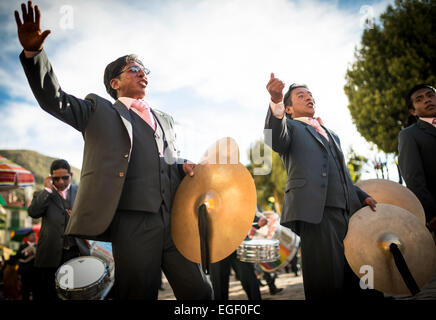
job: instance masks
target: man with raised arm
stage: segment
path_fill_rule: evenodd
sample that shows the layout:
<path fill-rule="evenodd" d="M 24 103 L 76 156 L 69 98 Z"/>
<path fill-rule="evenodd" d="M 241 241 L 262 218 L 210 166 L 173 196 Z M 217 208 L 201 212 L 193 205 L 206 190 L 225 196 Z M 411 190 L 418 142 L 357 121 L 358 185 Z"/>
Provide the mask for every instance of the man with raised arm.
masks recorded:
<path fill-rule="evenodd" d="M 185 174 L 193 175 L 194 164 L 178 161 L 172 117 L 151 107 L 145 100 L 148 70 L 135 55 L 127 55 L 119 58 L 107 65 L 104 74 L 104 83 L 107 91 L 116 101 L 112 102 L 95 94 L 89 94 L 82 100 L 66 93 L 61 87 L 43 48 L 43 43 L 51 31 L 40 31 L 40 10 L 29 1 L 27 6 L 22 4 L 22 17 L 15 11 L 19 40 L 23 48 L 20 59 L 31 88 L 41 108 L 81 132 L 85 141 L 80 186 L 65 234 L 87 238 L 112 242 L 115 265 L 115 296 L 120 299 L 157 299 L 161 267 L 178 299 L 211 299 L 211 287 L 199 266 L 183 257 L 176 248 L 170 235 L 170 211 L 176 188 Z"/>
<path fill-rule="evenodd" d="M 272 149 L 280 154 L 288 176 L 284 193 L 283 210 L 281 217 L 281 224 L 293 230 L 301 239 L 302 264 L 305 295 L 307 300 L 350 297 L 350 292 L 360 292 L 353 290 L 359 288 L 358 279 L 351 271 L 345 259 L 343 241 L 347 232 L 349 220 L 352 214 L 363 206 L 368 205 L 375 211 L 376 201 L 354 185 L 347 169 L 338 136 L 324 126 L 320 118 L 314 118 L 315 110 L 315 101 L 306 85 L 292 84 L 285 95 L 282 94 L 286 84 L 272 74 L 266 87 L 271 97 L 264 127 L 272 133 Z"/>

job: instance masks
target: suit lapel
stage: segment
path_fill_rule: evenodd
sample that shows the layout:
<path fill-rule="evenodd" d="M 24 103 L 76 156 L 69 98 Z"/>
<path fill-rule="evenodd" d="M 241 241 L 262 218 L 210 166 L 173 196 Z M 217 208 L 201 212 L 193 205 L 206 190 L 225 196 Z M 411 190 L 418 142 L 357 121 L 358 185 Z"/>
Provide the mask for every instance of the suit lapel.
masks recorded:
<path fill-rule="evenodd" d="M 169 130 L 166 119 L 158 112 L 154 111 L 151 107 L 150 109 L 159 125 L 161 128 L 165 137 L 165 131 L 166 133 L 168 129 Z"/>
<path fill-rule="evenodd" d="M 436 137 L 436 128 L 432 125 L 431 124 L 419 119 L 418 118 L 417 125 L 419 128 L 427 133 Z"/>
<path fill-rule="evenodd" d="M 60 209 L 64 210 L 64 206 L 62 202 L 62 196 L 57 191 L 53 190 L 54 194 L 55 193 L 53 198 L 55 205 L 57 205 Z"/>
<path fill-rule="evenodd" d="M 306 125 L 306 130 L 308 130 L 313 137 L 318 141 L 323 148 L 327 148 L 326 147 L 320 136 L 313 127 L 307 124 Z"/>
<path fill-rule="evenodd" d="M 131 121 L 131 117 L 128 109 L 127 108 L 121 101 L 117 100 L 113 105 L 114 108 L 118 113 L 126 129 L 130 139 L 130 147 L 129 156 L 131 152 L 133 145 L 133 130 Z M 129 158 L 130 160 L 130 155 Z"/>
<path fill-rule="evenodd" d="M 68 192 L 68 199 L 70 199 L 71 204 L 71 208 L 72 207 L 75 200 L 75 199 L 77 192 L 77 186 L 75 185 L 71 185 L 71 186 Z"/>

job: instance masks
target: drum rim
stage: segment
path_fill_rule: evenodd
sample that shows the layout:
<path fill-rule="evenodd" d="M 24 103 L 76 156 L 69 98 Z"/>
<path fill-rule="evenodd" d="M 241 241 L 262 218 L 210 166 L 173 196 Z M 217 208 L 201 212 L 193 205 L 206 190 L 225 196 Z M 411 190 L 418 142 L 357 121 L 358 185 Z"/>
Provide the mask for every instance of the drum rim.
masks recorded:
<path fill-rule="evenodd" d="M 110 276 L 109 271 L 109 267 L 106 263 L 105 261 L 98 257 L 92 256 L 81 256 L 69 260 L 67 261 L 59 267 L 55 274 L 55 280 L 56 288 L 58 288 L 66 292 L 73 292 L 80 291 L 84 290 L 93 286 L 97 283 L 97 284 L 101 283 L 106 276 L 108 277 Z M 71 261 L 79 259 L 83 259 L 84 258 L 94 258 L 98 260 L 103 263 L 105 272 L 95 281 L 86 286 L 81 287 L 77 288 L 64 288 L 59 285 L 57 280 L 57 276 L 59 272 L 61 266 Z"/>

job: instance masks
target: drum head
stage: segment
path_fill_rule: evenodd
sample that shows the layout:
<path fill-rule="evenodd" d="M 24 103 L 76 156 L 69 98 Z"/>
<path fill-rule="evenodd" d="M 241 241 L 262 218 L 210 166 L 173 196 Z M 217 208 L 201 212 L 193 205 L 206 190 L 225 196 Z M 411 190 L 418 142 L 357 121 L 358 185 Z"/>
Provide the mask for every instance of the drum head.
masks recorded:
<path fill-rule="evenodd" d="M 99 258 L 91 256 L 85 256 L 83 257 L 78 257 L 70 260 L 63 264 L 56 272 L 56 284 L 62 289 L 67 290 L 85 288 L 100 280 L 106 274 L 106 264 Z"/>

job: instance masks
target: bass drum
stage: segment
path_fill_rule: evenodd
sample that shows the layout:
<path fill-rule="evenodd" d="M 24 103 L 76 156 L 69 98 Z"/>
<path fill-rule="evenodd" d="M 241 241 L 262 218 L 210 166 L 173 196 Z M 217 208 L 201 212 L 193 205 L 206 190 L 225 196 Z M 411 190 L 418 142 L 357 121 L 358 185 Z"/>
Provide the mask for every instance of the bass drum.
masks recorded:
<path fill-rule="evenodd" d="M 289 264 L 294 257 L 297 253 L 300 243 L 300 237 L 288 228 L 281 226 L 280 225 L 279 246 L 279 258 L 272 262 L 262 262 L 258 264 L 263 271 L 268 272 L 274 272 Z"/>

